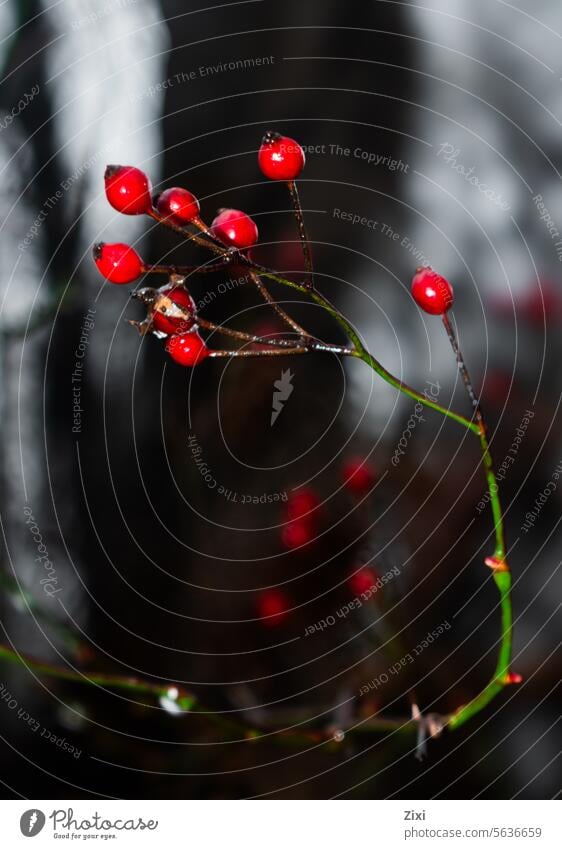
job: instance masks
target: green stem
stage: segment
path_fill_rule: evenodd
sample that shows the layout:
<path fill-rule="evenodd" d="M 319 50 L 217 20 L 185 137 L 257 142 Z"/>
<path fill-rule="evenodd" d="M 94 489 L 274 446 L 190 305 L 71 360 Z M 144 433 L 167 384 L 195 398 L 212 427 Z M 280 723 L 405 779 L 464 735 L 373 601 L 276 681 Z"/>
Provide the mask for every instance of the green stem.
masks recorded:
<path fill-rule="evenodd" d="M 499 497 L 499 489 L 485 429 L 480 429 L 479 435 L 484 467 L 488 486 L 494 522 L 494 530 L 496 542 L 494 556 L 498 561 L 505 562 L 506 555 L 504 537 L 503 514 L 501 504 Z"/>
<path fill-rule="evenodd" d="M 118 690 L 125 690 L 158 697 L 170 697 L 171 687 L 130 677 L 97 673 L 88 674 L 74 671 L 42 662 L 25 655 L 19 653 L 0 643 L 0 659 L 15 664 L 26 666 L 37 672 L 59 679 L 85 684 L 96 684 Z M 175 688 L 178 692 L 177 702 L 178 706 L 187 711 L 196 703 L 195 697 L 186 691 Z"/>
<path fill-rule="evenodd" d="M 486 559 L 486 564 L 492 568 L 494 581 L 500 594 L 501 626 L 501 637 L 496 668 L 490 681 L 475 699 L 460 707 L 445 720 L 449 728 L 457 728 L 482 710 L 508 683 L 512 649 L 512 622 L 511 577 L 506 560 L 503 518 L 498 485 L 486 432 L 486 428 L 480 405 L 475 396 L 469 376 L 453 330 L 447 316 L 443 316 L 443 322 L 456 356 L 464 383 L 472 403 L 474 419 L 470 420 L 433 402 L 401 381 L 385 369 L 367 350 L 350 322 L 327 300 L 318 291 L 286 279 L 266 269 L 259 271 L 263 276 L 302 292 L 324 309 L 338 322 L 354 345 L 354 350 L 349 353 L 364 362 L 386 382 L 407 396 L 451 419 L 478 436 L 490 499 L 494 524 L 495 544 L 494 557 Z"/>
<path fill-rule="evenodd" d="M 500 594 L 501 622 L 501 640 L 495 672 L 488 684 L 477 696 L 444 719 L 445 724 L 451 729 L 459 727 L 486 707 L 509 681 L 512 641 L 511 577 L 505 557 L 503 518 L 496 477 L 481 410 L 472 392 L 474 419 L 469 419 L 435 403 L 394 376 L 368 352 L 351 323 L 325 298 L 316 289 L 286 279 L 272 271 L 256 264 L 247 257 L 240 256 L 242 263 L 250 267 L 255 274 L 296 290 L 310 298 L 333 317 L 342 328 L 354 348 L 314 344 L 307 346 L 257 352 L 214 352 L 214 356 L 229 356 L 282 355 L 320 350 L 349 355 L 359 358 L 391 386 L 421 404 L 460 424 L 467 430 L 478 435 L 491 503 L 496 543 L 494 556 L 485 561 L 492 568 L 494 581 Z M 178 688 L 133 678 L 96 673 L 88 675 L 41 662 L 22 655 L 0 644 L 0 659 L 26 666 L 46 675 L 79 683 L 105 686 L 163 698 L 174 698 L 181 710 L 188 711 L 197 703 L 195 696 Z M 409 731 L 417 725 L 411 720 L 386 720 L 382 718 L 369 722 L 369 730 L 383 730 Z M 296 741 L 316 742 L 327 739 L 321 732 L 299 733 L 295 734 L 287 730 L 279 730 L 278 738 Z M 203 712 L 220 725 L 245 728 L 246 737 L 266 737 L 272 732 L 247 728 L 211 712 Z M 444 323 L 457 357 L 465 385 L 470 395 L 472 387 L 450 324 L 447 318 Z M 177 230 L 190 239 L 224 257 L 226 252 L 224 248 L 172 225 Z M 160 222 L 163 218 L 154 211 L 151 216 Z"/>
<path fill-rule="evenodd" d="M 436 411 L 462 425 L 467 429 L 477 434 L 480 432 L 477 424 L 462 416 L 437 404 L 415 390 L 394 376 L 377 360 L 367 351 L 352 324 L 325 298 L 317 291 L 281 277 L 271 272 L 260 270 L 260 275 L 295 289 L 308 296 L 331 315 L 338 322 L 354 345 L 354 350 L 348 353 L 362 360 L 383 379 L 395 388 L 423 405 Z"/>
<path fill-rule="evenodd" d="M 496 669 L 492 678 L 484 689 L 472 700 L 459 708 L 449 716 L 447 724 L 450 729 L 455 729 L 464 724 L 489 704 L 503 689 L 509 682 L 508 677 L 511 659 L 512 641 L 512 608 L 510 595 L 511 591 L 511 576 L 509 571 L 494 572 L 494 580 L 499 590 L 502 622 L 502 633 Z"/>
<path fill-rule="evenodd" d="M 304 339 L 308 339 L 309 335 L 302 326 L 289 316 L 286 312 L 273 298 L 261 280 L 260 275 L 253 271 L 249 271 L 249 275 L 254 283 L 258 291 L 263 298 L 275 311 L 281 320 L 288 324 L 294 332 Z"/>
<path fill-rule="evenodd" d="M 198 705 L 197 715 L 205 717 L 224 730 L 246 740 L 266 739 L 273 743 L 285 743 L 293 745 L 307 745 L 330 742 L 334 734 L 330 726 L 322 728 L 301 730 L 300 726 L 309 724 L 307 717 L 300 714 L 293 716 L 287 712 L 281 712 L 276 721 L 265 727 L 251 727 L 244 723 L 202 708 L 195 695 L 175 685 L 166 685 L 139 679 L 99 673 L 79 673 L 49 664 L 15 651 L 0 643 L 0 659 L 19 666 L 23 666 L 50 677 L 87 685 L 98 685 L 116 690 L 121 690 L 173 700 L 183 712 L 188 712 Z M 359 723 L 348 731 L 379 733 L 391 732 L 412 733 L 416 727 L 409 718 L 388 718 L 376 716 Z M 297 730 L 289 726 L 298 726 Z"/>

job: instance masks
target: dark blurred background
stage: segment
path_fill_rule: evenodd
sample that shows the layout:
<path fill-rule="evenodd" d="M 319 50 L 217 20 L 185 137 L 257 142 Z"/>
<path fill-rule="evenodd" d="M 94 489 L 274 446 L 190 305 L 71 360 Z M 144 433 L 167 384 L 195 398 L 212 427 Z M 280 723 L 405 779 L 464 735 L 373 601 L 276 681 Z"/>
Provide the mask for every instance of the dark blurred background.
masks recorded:
<path fill-rule="evenodd" d="M 493 0 L 420 3 L 308 1 L 183 4 L 174 0 L 10 1 L 1 5 L 0 223 L 3 589 L 0 604 L 3 645 L 57 666 L 184 686 L 198 698 L 193 713 L 178 715 L 169 700 L 66 681 L 0 661 L 2 781 L 8 797 L 307 798 L 553 797 L 559 791 L 560 476 L 560 357 L 562 245 L 560 7 L 556 0 L 510 5 Z M 206 362 L 191 372 L 173 365 L 156 338 L 139 338 L 124 319 L 142 316 L 128 289 L 105 284 L 90 260 L 96 241 L 126 241 L 152 262 L 206 262 L 207 256 L 141 218 L 119 216 L 105 201 L 102 176 L 107 162 L 131 163 L 149 172 L 156 190 L 181 184 L 199 196 L 206 221 L 225 205 L 247 210 L 260 226 L 257 260 L 298 276 L 303 264 L 285 187 L 264 181 L 255 161 L 261 137 L 270 128 L 296 138 L 309 151 L 300 191 L 314 252 L 317 285 L 355 324 L 376 357 L 419 390 L 437 387 L 439 403 L 469 412 L 440 321 L 420 315 L 408 293 L 415 266 L 430 263 L 453 281 L 458 334 L 487 415 L 497 466 L 506 460 L 501 488 L 514 584 L 514 669 L 525 678 L 459 731 L 431 741 L 425 761 L 416 760 L 415 735 L 372 730 L 372 717 L 408 718 L 413 700 L 423 711 L 448 712 L 477 693 L 492 675 L 499 636 L 498 597 L 482 559 L 493 550 L 492 525 L 476 439 L 428 410 L 408 433 L 407 448 L 392 462 L 415 407 L 362 365 L 319 354 L 298 358 Z M 194 277 L 189 288 L 209 319 L 252 332 L 279 333 L 284 328 L 235 268 L 230 275 Z M 332 319 L 283 288 L 274 288 L 284 307 L 322 339 L 344 341 Z M 317 498 L 302 546 L 287 545 L 287 509 L 304 492 Z M 336 614 L 357 595 L 357 575 L 392 576 L 371 600 L 343 617 Z M 346 467 L 359 458 L 375 476 L 358 495 L 342 485 Z M 274 384 L 289 367 L 293 390 L 273 426 L 271 416 Z M 445 622 L 449 627 L 395 675 L 388 671 Z M 304 741 L 276 732 L 254 741 L 252 731 L 279 727 L 316 735 Z M 265 612 L 282 601 L 286 610 L 267 620 Z M 44 548 L 29 533 L 30 512 Z M 78 350 L 85 368 L 73 382 Z M 209 469 L 204 479 L 192 446 Z M 34 731 L 24 712 L 50 734 Z M 309 632 L 329 616 L 335 624 Z"/>

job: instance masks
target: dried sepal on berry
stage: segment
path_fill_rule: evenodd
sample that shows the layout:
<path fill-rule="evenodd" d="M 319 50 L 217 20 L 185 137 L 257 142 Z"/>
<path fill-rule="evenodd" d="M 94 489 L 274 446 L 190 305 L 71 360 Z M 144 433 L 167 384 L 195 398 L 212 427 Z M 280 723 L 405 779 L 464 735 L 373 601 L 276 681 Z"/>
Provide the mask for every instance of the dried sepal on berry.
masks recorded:
<path fill-rule="evenodd" d="M 147 306 L 147 316 L 143 322 L 129 322 L 136 327 L 141 335 L 145 335 L 150 332 L 159 338 L 163 338 L 188 331 L 195 327 L 197 318 L 197 310 L 195 302 L 184 285 L 185 278 L 180 275 L 172 275 L 169 283 L 159 288 L 146 287 L 136 291 L 133 296 Z"/>

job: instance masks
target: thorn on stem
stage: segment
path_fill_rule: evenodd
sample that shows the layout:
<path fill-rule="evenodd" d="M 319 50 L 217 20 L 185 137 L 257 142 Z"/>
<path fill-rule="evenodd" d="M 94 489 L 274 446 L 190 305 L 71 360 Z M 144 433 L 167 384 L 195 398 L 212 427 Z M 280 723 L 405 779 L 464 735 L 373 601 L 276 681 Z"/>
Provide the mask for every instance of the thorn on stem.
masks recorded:
<path fill-rule="evenodd" d="M 486 565 L 495 572 L 508 572 L 509 570 L 508 565 L 504 559 L 496 556 L 495 556 L 485 558 L 485 565 Z"/>
<path fill-rule="evenodd" d="M 438 738 L 441 734 L 444 727 L 444 723 L 442 717 L 435 713 L 429 713 L 424 717 L 417 704 L 414 702 L 412 705 L 412 720 L 418 724 L 418 731 L 415 757 L 418 761 L 422 761 L 427 755 L 427 739 Z"/>

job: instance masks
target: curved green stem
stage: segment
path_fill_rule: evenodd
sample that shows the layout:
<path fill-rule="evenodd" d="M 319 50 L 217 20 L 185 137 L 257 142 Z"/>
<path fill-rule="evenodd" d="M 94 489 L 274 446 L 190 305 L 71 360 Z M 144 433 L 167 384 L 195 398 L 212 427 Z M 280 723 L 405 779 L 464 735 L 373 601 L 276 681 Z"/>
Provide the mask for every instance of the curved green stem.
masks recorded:
<path fill-rule="evenodd" d="M 447 724 L 450 729 L 458 728 L 486 707 L 504 687 L 510 684 L 509 675 L 509 669 L 511 660 L 512 638 L 511 573 L 506 570 L 494 572 L 494 580 L 500 594 L 500 602 L 502 622 L 502 631 L 498 658 L 494 675 L 484 689 L 472 700 L 466 704 L 461 706 L 448 717 Z"/>
<path fill-rule="evenodd" d="M 432 409 L 453 420 L 479 435 L 479 428 L 476 423 L 430 400 L 394 376 L 377 360 L 367 351 L 352 324 L 324 297 L 318 291 L 286 279 L 272 272 L 259 270 L 260 275 L 284 285 L 295 289 L 308 296 L 316 303 L 324 309 L 338 322 L 354 345 L 354 350 L 348 353 L 362 360 L 385 381 L 401 392 L 427 407 Z"/>
<path fill-rule="evenodd" d="M 495 545 L 494 556 L 485 560 L 486 564 L 492 569 L 494 581 L 500 594 L 501 628 L 498 657 L 494 674 L 482 691 L 470 702 L 460 707 L 446 719 L 447 726 L 452 729 L 460 726 L 483 709 L 510 681 L 509 673 L 512 650 L 512 622 L 511 577 L 506 558 L 504 535 L 503 514 L 499 497 L 499 489 L 488 441 L 485 424 L 480 405 L 475 396 L 454 332 L 447 316 L 443 316 L 443 322 L 457 358 L 462 377 L 473 407 L 473 420 L 469 419 L 439 405 L 422 395 L 394 376 L 366 349 L 354 328 L 346 318 L 326 299 L 318 291 L 286 279 L 264 268 L 260 274 L 281 284 L 295 289 L 308 296 L 331 315 L 343 329 L 355 347 L 349 353 L 364 362 L 386 382 L 405 395 L 451 419 L 478 436 L 490 499 L 494 524 Z"/>

